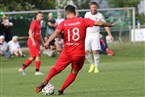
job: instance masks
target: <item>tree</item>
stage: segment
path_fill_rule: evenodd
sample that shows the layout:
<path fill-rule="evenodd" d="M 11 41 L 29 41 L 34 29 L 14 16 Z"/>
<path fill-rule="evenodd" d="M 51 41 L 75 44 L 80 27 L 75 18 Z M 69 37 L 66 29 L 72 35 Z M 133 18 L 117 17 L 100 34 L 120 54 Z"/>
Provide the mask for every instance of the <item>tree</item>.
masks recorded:
<path fill-rule="evenodd" d="M 35 10 L 41 10 L 54 9 L 55 7 L 55 0 L 0 0 L 0 7 L 3 12 L 12 11 L 20 11 Z"/>
<path fill-rule="evenodd" d="M 110 7 L 136 7 L 137 8 L 138 3 L 139 5 L 140 0 L 108 0 L 108 1 L 110 5 Z"/>

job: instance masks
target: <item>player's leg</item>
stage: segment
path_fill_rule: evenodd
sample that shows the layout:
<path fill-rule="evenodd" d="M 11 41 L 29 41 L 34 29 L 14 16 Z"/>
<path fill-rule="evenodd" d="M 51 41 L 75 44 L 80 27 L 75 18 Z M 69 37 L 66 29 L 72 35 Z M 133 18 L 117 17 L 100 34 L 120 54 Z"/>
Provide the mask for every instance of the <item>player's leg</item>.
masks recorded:
<path fill-rule="evenodd" d="M 13 54 L 18 57 L 19 57 L 19 55 L 17 51 L 15 50 L 14 49 Z"/>
<path fill-rule="evenodd" d="M 25 71 L 26 66 L 27 68 L 35 58 L 36 57 L 30 57 L 27 59 L 26 60 L 22 65 L 22 66 L 19 70 L 20 73 L 22 73 L 22 75 L 26 75 L 24 69 Z"/>
<path fill-rule="evenodd" d="M 88 72 L 89 73 L 93 72 L 95 67 L 93 58 L 91 52 L 91 40 L 88 38 L 86 38 L 85 43 L 85 50 L 86 56 L 85 54 L 86 59 L 89 63 L 90 64 L 90 68 Z"/>
<path fill-rule="evenodd" d="M 85 57 L 83 56 L 79 57 L 73 57 L 72 60 L 72 69 L 70 73 L 66 79 L 64 83 L 60 89 L 59 88 L 58 95 L 62 95 L 64 90 L 70 85 L 73 83 L 76 78 L 77 75 L 80 70 L 83 66 L 85 59 Z"/>
<path fill-rule="evenodd" d="M 93 50 L 94 59 L 95 65 L 94 73 L 98 73 L 99 71 L 98 67 L 100 62 L 100 56 L 99 51 L 95 50 Z"/>
<path fill-rule="evenodd" d="M 29 39 L 27 43 L 29 51 L 29 55 L 31 56 L 27 59 L 26 60 L 23 64 L 22 66 L 22 70 L 26 70 L 24 69 L 29 66 L 35 58 L 36 57 L 35 54 L 35 48 L 32 44 L 31 40 Z"/>
<path fill-rule="evenodd" d="M 36 67 L 35 71 L 35 75 L 43 75 L 45 73 L 40 72 L 40 64 L 41 66 L 40 56 L 36 56 L 35 61 L 35 69 Z"/>
<path fill-rule="evenodd" d="M 99 72 L 98 68 L 100 61 L 100 56 L 99 51 L 101 48 L 100 43 L 100 39 L 98 38 L 94 38 L 91 44 L 93 52 L 94 60 L 95 66 L 94 73 L 98 73 Z"/>
<path fill-rule="evenodd" d="M 47 84 L 52 78 L 63 70 L 69 65 L 70 61 L 69 57 L 64 55 L 63 56 L 63 51 L 60 55 L 60 56 L 57 61 L 54 67 L 52 68 L 51 68 L 46 77 L 42 84 L 41 83 L 38 87 L 37 85 L 35 92 L 39 93 Z"/>
<path fill-rule="evenodd" d="M 24 75 L 25 75 L 25 71 L 24 73 L 25 68 L 29 66 L 34 59 L 35 59 L 37 55 L 40 55 L 40 48 L 37 41 L 36 44 L 37 44 L 35 48 L 32 44 L 32 43 L 31 39 L 28 39 L 27 43 L 29 51 L 30 57 L 27 59 L 19 70 L 19 72 L 20 72 Z"/>
<path fill-rule="evenodd" d="M 88 73 L 90 73 L 94 71 L 95 67 L 94 63 L 95 65 L 93 57 L 91 53 L 91 52 L 86 50 L 85 53 L 86 51 L 86 58 L 90 65 L 90 67 L 88 71 Z"/>

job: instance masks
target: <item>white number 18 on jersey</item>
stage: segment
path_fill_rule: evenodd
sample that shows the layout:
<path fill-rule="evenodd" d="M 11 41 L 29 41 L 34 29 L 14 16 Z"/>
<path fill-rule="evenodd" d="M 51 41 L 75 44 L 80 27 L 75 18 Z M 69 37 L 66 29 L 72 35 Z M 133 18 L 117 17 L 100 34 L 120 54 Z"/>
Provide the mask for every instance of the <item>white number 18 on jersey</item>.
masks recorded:
<path fill-rule="evenodd" d="M 68 29 L 68 40 L 70 43 L 70 39 L 72 39 L 74 41 L 78 41 L 80 37 L 79 30 L 76 26 L 75 28 L 73 28 L 70 32 L 70 29 Z M 72 30 L 72 34 L 73 34 L 71 38 L 70 36 Z"/>

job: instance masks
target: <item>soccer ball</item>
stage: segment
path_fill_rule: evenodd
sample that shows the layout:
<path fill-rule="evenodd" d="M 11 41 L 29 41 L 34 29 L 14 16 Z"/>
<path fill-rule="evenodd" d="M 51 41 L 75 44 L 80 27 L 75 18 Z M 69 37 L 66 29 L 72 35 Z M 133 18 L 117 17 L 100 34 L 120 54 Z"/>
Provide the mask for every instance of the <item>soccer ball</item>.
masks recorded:
<path fill-rule="evenodd" d="M 50 95 L 54 94 L 55 87 L 53 87 L 55 86 L 49 83 L 42 89 L 42 93 L 45 95 Z"/>

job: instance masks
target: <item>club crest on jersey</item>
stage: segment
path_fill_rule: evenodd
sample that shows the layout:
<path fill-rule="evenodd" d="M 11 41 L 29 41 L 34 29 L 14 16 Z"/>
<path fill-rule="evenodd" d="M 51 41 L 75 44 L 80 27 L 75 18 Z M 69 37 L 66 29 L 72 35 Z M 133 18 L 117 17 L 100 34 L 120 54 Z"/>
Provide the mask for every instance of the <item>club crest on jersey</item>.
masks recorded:
<path fill-rule="evenodd" d="M 100 21 L 99 20 L 96 16 L 95 19 L 96 21 Z"/>

